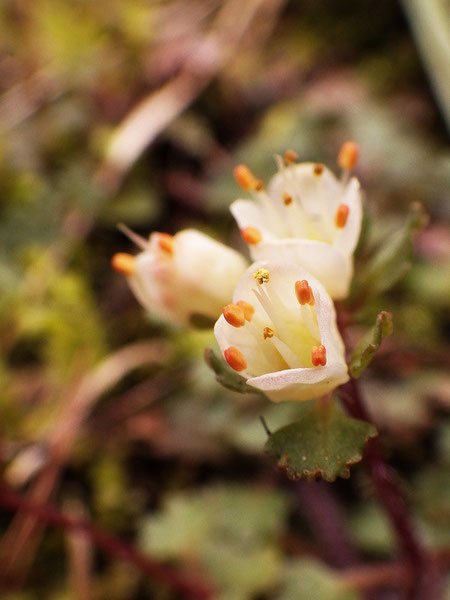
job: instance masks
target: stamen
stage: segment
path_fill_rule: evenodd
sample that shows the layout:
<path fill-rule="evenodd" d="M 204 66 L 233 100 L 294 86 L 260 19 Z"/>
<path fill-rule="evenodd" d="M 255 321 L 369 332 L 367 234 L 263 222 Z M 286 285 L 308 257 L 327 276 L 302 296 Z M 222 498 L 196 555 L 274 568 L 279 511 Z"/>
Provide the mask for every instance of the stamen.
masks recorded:
<path fill-rule="evenodd" d="M 319 163 L 315 164 L 313 171 L 316 176 L 321 176 L 324 170 L 324 166 L 322 163 Z"/>
<path fill-rule="evenodd" d="M 136 260 L 135 256 L 125 253 L 116 253 L 112 258 L 111 263 L 113 268 L 117 271 L 125 275 L 129 276 L 134 274 L 135 270 L 135 266 Z"/>
<path fill-rule="evenodd" d="M 240 231 L 242 239 L 248 244 L 255 245 L 262 241 L 262 237 L 261 233 L 257 228 L 251 227 L 246 227 Z"/>
<path fill-rule="evenodd" d="M 243 311 L 245 320 L 250 322 L 251 321 L 255 311 L 253 305 L 245 301 L 241 300 L 236 303 Z"/>
<path fill-rule="evenodd" d="M 359 157 L 359 147 L 356 143 L 351 141 L 346 141 L 342 146 L 339 152 L 337 161 L 339 166 L 343 169 L 350 171 L 355 168 Z"/>
<path fill-rule="evenodd" d="M 247 363 L 244 356 L 240 350 L 233 346 L 232 346 L 224 350 L 224 357 L 229 366 L 235 370 L 239 372 L 247 368 Z"/>
<path fill-rule="evenodd" d="M 225 306 L 224 306 L 222 311 L 225 319 L 229 324 L 235 327 L 242 327 L 245 323 L 245 317 L 243 309 L 239 306 L 231 303 Z"/>
<path fill-rule="evenodd" d="M 172 257 L 174 253 L 174 236 L 166 233 L 159 233 L 158 238 L 158 245 L 160 250 L 166 253 Z"/>
<path fill-rule="evenodd" d="M 142 250 L 146 250 L 148 247 L 148 241 L 144 238 L 138 234 L 133 231 L 128 227 L 124 224 L 121 223 L 117 225 L 117 228 Z"/>
<path fill-rule="evenodd" d="M 269 327 L 265 327 L 263 331 L 263 335 L 264 339 L 271 338 L 274 336 L 274 331 L 273 329 Z"/>
<path fill-rule="evenodd" d="M 259 268 L 254 274 L 254 279 L 261 285 L 268 282 L 270 278 L 270 274 L 268 270 L 264 268 Z"/>
<path fill-rule="evenodd" d="M 315 304 L 315 301 L 312 289 L 306 280 L 304 280 L 295 282 L 295 293 L 298 301 L 302 306 L 308 304 L 312 306 Z"/>
<path fill-rule="evenodd" d="M 234 168 L 234 176 L 237 182 L 244 190 L 249 191 L 253 190 L 260 191 L 263 187 L 263 182 L 254 176 L 246 165 L 240 164 Z"/>
<path fill-rule="evenodd" d="M 284 315 L 284 305 L 274 289 L 268 290 L 263 287 L 259 287 L 252 290 L 256 297 L 272 323 L 276 331 L 278 336 L 287 341 L 292 339 L 292 335 L 284 320 L 283 313 Z"/>
<path fill-rule="evenodd" d="M 289 149 L 285 151 L 284 158 L 285 161 L 287 165 L 293 164 L 297 162 L 299 158 L 299 155 L 294 151 L 290 149 Z"/>
<path fill-rule="evenodd" d="M 283 201 L 285 206 L 292 204 L 293 200 L 292 196 L 289 194 L 285 192 L 284 194 L 283 192 Z"/>
<path fill-rule="evenodd" d="M 326 348 L 322 345 L 318 345 L 320 346 L 313 346 L 311 350 L 311 358 L 313 366 L 317 367 L 318 366 L 325 366 L 326 364 Z"/>
<path fill-rule="evenodd" d="M 349 209 L 348 205 L 342 204 L 340 204 L 337 209 L 335 217 L 335 226 L 338 228 L 342 228 L 346 225 L 349 213 Z"/>

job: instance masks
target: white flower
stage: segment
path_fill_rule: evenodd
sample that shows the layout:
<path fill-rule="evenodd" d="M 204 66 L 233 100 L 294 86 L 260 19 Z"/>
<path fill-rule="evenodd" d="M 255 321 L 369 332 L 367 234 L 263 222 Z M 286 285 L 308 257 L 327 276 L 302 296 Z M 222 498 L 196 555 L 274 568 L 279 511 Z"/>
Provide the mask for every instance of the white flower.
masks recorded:
<path fill-rule="evenodd" d="M 115 255 L 112 261 L 113 267 L 127 276 L 128 282 L 137 299 L 150 313 L 173 323 L 188 326 L 197 318 L 217 319 L 224 304 L 230 301 L 236 284 L 248 265 L 247 261 L 237 252 L 196 230 L 188 229 L 179 232 L 173 236 L 165 233 L 152 233 L 148 242 L 131 233 L 127 232 L 144 250 L 136 256 L 120 253 Z"/>
<path fill-rule="evenodd" d="M 293 152 L 287 151 L 284 161 L 279 157 L 279 172 L 273 177 L 266 193 L 261 181 L 256 179 L 245 166 L 241 165 L 235 169 L 236 180 L 247 190 L 252 191 L 255 200 L 237 200 L 231 206 L 231 211 L 237 222 L 244 240 L 248 243 L 253 260 L 272 259 L 294 262 L 304 267 L 321 282 L 334 299 L 347 297 L 353 273 L 353 253 L 359 237 L 362 215 L 360 186 L 357 179 L 348 177 L 350 168 L 356 163 L 357 146 L 349 142 L 342 147 L 338 162 L 343 168 L 343 177 L 339 181 L 323 164 L 305 163 L 294 164 Z"/>
<path fill-rule="evenodd" d="M 261 261 L 251 266 L 245 273 L 235 289 L 233 303 L 225 306 L 214 330 L 220 349 L 229 365 L 246 378 L 248 384 L 263 391 L 272 400 L 306 400 L 324 395 L 349 379 L 344 354 L 344 346 L 338 331 L 333 303 L 323 286 L 303 268 L 291 263 L 287 264 L 273 261 Z"/>

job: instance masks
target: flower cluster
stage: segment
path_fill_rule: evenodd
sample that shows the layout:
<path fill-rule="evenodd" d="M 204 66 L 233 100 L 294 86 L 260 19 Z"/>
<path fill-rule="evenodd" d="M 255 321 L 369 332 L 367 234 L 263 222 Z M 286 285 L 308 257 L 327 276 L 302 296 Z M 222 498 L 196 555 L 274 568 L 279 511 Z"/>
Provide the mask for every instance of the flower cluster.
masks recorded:
<path fill-rule="evenodd" d="M 351 141 L 342 146 L 338 159 L 343 174 L 339 180 L 322 164 L 300 163 L 292 150 L 277 158 L 279 169 L 266 190 L 262 181 L 256 178 L 246 166 L 240 164 L 234 171 L 236 180 L 253 198 L 235 200 L 230 208 L 254 262 L 250 267 L 240 254 L 195 230 L 185 230 L 174 235 L 153 233 L 147 241 L 138 239 L 142 252 L 135 257 L 127 254 L 115 254 L 112 265 L 128 277 L 129 284 L 139 301 L 149 312 L 172 322 L 187 326 L 198 316 L 218 319 L 214 330 L 221 352 L 229 365 L 247 379 L 249 385 L 261 390 L 272 400 L 305 400 L 323 395 L 348 380 L 344 346 L 337 327 L 333 300 L 347 297 L 353 273 L 353 253 L 359 238 L 362 214 L 359 180 L 349 176 L 358 159 L 358 147 Z"/>

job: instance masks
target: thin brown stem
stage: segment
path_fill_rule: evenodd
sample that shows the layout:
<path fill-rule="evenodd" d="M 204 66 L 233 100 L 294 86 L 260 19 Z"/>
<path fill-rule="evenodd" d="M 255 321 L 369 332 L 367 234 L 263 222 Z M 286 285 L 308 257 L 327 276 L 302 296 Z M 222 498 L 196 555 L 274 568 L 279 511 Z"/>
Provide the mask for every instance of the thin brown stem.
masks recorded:
<path fill-rule="evenodd" d="M 4 487 L 0 487 L 0 505 L 6 509 L 25 512 L 45 523 L 56 527 L 86 535 L 100 548 L 117 559 L 126 561 L 150 577 L 164 584 L 174 592 L 182 594 L 184 598 L 192 600 L 208 600 L 213 597 L 212 588 L 204 582 L 197 581 L 192 578 L 184 577 L 166 565 L 146 555 L 142 554 L 129 544 L 81 519 L 64 514 L 52 507 L 28 501 L 18 494 Z M 4 580 L 4 577 L 0 569 L 0 583 L 5 586 L 8 582 Z"/>
<path fill-rule="evenodd" d="M 400 488 L 398 476 L 392 467 L 385 462 L 381 445 L 378 438 L 373 438 L 368 441 L 364 454 L 364 462 L 369 472 L 379 501 L 384 508 L 396 535 L 398 544 L 412 574 L 411 585 L 408 596 L 409 600 L 437 600 L 439 596 L 439 582 L 435 566 L 431 563 L 429 555 L 418 536 L 409 513 L 408 508 Z M 340 395 L 349 415 L 372 423 L 372 420 L 362 398 L 357 382 L 353 378 L 340 388 Z"/>
<path fill-rule="evenodd" d="M 418 536 L 414 526 L 399 484 L 399 479 L 394 469 L 385 462 L 382 448 L 378 437 L 369 439 L 364 454 L 364 461 L 372 480 L 377 497 L 386 512 L 396 536 L 398 545 L 412 574 L 411 584 L 408 596 L 409 600 L 437 600 L 439 583 L 435 566 L 432 565 L 429 555 Z M 372 418 L 363 399 L 358 383 L 353 377 L 348 382 L 339 388 L 339 395 L 347 411 L 352 417 L 373 423 Z M 351 323 L 349 314 L 338 309 L 338 324 L 347 348 L 349 348 L 347 329 Z"/>
<path fill-rule="evenodd" d="M 413 568 L 421 568 L 425 559 L 425 553 L 419 541 L 406 508 L 406 504 L 399 488 L 398 479 L 393 469 L 385 463 L 380 443 L 378 438 L 371 438 L 367 444 L 364 455 L 365 463 L 369 471 L 379 498 L 387 512 L 398 539 L 399 544 L 405 557 Z M 348 412 L 351 416 L 365 421 L 373 422 L 364 404 L 356 381 L 352 379 L 341 387 L 341 397 Z"/>

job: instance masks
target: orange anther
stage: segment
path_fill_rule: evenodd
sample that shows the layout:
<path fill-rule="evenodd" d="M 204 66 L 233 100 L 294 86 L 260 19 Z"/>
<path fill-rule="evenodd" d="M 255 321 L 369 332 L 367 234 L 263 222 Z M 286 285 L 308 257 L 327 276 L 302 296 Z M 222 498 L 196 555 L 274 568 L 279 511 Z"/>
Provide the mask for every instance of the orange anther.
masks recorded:
<path fill-rule="evenodd" d="M 257 228 L 251 227 L 246 227 L 240 231 L 242 239 L 248 244 L 255 245 L 262 241 L 262 237 L 261 233 Z"/>
<path fill-rule="evenodd" d="M 245 323 L 245 317 L 243 309 L 239 306 L 231 303 L 225 306 L 224 306 L 222 311 L 225 319 L 229 324 L 235 327 L 242 327 Z"/>
<path fill-rule="evenodd" d="M 314 305 L 315 301 L 312 289 L 306 280 L 305 280 L 295 282 L 295 291 L 298 302 L 302 305 L 307 305 L 305 304 Z"/>
<path fill-rule="evenodd" d="M 311 350 L 311 358 L 313 366 L 317 367 L 318 366 L 325 366 L 327 361 L 326 360 L 326 348 L 322 345 L 318 345 L 320 346 L 313 346 Z"/>
<path fill-rule="evenodd" d="M 293 164 L 298 161 L 299 155 L 294 151 L 290 149 L 286 150 L 284 155 L 284 159 L 287 164 Z"/>
<path fill-rule="evenodd" d="M 246 165 L 240 164 L 234 168 L 234 176 L 238 184 L 244 189 L 248 191 L 254 190 L 259 191 L 263 188 L 263 184 L 261 180 L 258 179 L 254 176 Z"/>
<path fill-rule="evenodd" d="M 337 209 L 335 217 L 335 226 L 338 228 L 342 228 L 346 225 L 349 213 L 349 209 L 348 205 L 342 204 L 340 204 Z"/>
<path fill-rule="evenodd" d="M 160 250 L 166 253 L 171 256 L 173 256 L 174 250 L 174 236 L 166 233 L 158 233 L 158 245 Z"/>
<path fill-rule="evenodd" d="M 315 175 L 317 176 L 321 176 L 324 170 L 324 165 L 321 163 L 316 163 L 313 170 Z"/>
<path fill-rule="evenodd" d="M 254 314 L 255 310 L 252 304 L 242 300 L 241 300 L 237 302 L 237 305 L 243 310 L 245 319 L 246 320 L 250 322 Z"/>
<path fill-rule="evenodd" d="M 265 327 L 263 331 L 263 335 L 264 339 L 271 338 L 272 338 L 274 334 L 274 330 L 273 329 L 269 327 Z"/>
<path fill-rule="evenodd" d="M 350 170 L 354 169 L 357 163 L 359 156 L 359 147 L 356 143 L 351 141 L 346 141 L 342 146 L 339 152 L 337 161 L 339 166 L 343 169 L 351 171 Z"/>
<path fill-rule="evenodd" d="M 116 253 L 112 258 L 111 263 L 113 268 L 117 271 L 125 275 L 133 275 L 135 271 L 135 266 L 136 260 L 135 256 L 125 253 Z"/>
<path fill-rule="evenodd" d="M 283 193 L 283 201 L 286 206 L 290 205 L 293 201 L 293 199 L 291 195 L 287 193 Z"/>
<path fill-rule="evenodd" d="M 229 366 L 235 370 L 239 372 L 247 368 L 247 364 L 245 358 L 242 353 L 236 347 L 232 346 L 224 350 L 224 357 Z"/>

